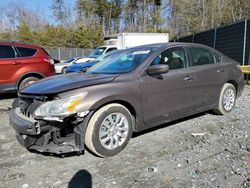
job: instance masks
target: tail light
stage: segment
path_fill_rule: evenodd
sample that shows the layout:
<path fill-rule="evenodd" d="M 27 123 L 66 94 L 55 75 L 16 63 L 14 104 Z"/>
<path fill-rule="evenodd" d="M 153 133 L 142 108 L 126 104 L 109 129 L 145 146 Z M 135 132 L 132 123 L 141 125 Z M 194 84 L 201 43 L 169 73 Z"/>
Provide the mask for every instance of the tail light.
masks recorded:
<path fill-rule="evenodd" d="M 44 59 L 47 63 L 48 62 L 52 65 L 54 65 L 54 60 L 50 58 L 46 58 Z"/>

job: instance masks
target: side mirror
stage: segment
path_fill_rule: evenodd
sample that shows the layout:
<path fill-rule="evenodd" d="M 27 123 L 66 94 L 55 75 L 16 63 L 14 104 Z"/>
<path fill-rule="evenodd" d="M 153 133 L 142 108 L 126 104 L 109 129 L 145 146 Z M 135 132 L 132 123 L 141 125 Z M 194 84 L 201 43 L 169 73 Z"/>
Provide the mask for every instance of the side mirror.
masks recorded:
<path fill-rule="evenodd" d="M 147 69 L 147 73 L 150 75 L 154 75 L 167 73 L 169 70 L 169 66 L 165 64 L 160 64 L 158 65 L 154 65 L 152 66 Z"/>

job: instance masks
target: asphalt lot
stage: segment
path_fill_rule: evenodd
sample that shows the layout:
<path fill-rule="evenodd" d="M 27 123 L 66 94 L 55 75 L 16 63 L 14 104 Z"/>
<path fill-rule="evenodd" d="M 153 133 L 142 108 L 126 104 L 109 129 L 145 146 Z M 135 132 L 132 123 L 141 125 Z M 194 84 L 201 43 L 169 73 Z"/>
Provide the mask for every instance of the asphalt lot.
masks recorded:
<path fill-rule="evenodd" d="M 250 187 L 250 87 L 248 86 L 234 109 L 229 115 L 223 116 L 214 115 L 208 112 L 204 113 L 162 126 L 134 136 L 124 151 L 116 156 L 104 159 L 96 157 L 87 152 L 83 155 L 62 158 L 31 153 L 19 145 L 15 138 L 15 134 L 13 130 L 9 125 L 8 114 L 14 96 L 4 95 L 4 99 L 0 100 L 0 187 L 20 187 L 24 188 L 33 187 L 98 187 L 102 188 L 119 187 Z"/>

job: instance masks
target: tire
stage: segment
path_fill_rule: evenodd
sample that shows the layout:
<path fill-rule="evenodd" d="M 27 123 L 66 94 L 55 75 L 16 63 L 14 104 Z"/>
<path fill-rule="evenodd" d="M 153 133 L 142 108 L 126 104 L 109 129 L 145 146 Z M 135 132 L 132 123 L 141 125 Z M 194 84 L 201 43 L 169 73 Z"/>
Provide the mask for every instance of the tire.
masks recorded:
<path fill-rule="evenodd" d="M 67 72 L 65 72 L 67 67 L 63 67 L 61 71 L 61 74 L 65 74 Z"/>
<path fill-rule="evenodd" d="M 229 83 L 225 83 L 223 87 L 220 94 L 219 102 L 218 107 L 213 111 L 217 114 L 222 115 L 228 114 L 232 110 L 235 105 L 236 99 L 236 91 L 235 87 L 231 84 Z"/>
<path fill-rule="evenodd" d="M 132 131 L 133 117 L 127 108 L 119 104 L 113 103 L 114 104 L 109 104 L 101 108 L 94 113 L 89 122 L 87 127 L 85 139 L 85 143 L 88 149 L 98 156 L 102 157 L 106 157 L 113 156 L 117 154 L 123 150 L 128 143 L 132 135 Z M 116 119 L 118 121 L 115 123 Z"/>
<path fill-rule="evenodd" d="M 22 80 L 18 87 L 19 91 L 20 90 L 25 87 L 33 83 L 34 82 L 39 80 L 39 78 L 35 77 L 27 77 L 29 78 L 24 78 L 26 79 Z"/>

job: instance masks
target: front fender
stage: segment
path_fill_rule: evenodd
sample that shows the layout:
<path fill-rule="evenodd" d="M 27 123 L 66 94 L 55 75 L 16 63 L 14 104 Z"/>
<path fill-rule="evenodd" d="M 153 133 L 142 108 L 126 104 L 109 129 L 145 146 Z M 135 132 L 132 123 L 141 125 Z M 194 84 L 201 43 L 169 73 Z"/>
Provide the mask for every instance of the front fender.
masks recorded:
<path fill-rule="evenodd" d="M 128 106 L 133 108 L 136 118 L 136 123 L 135 130 L 139 124 L 140 125 L 141 125 L 143 121 L 141 107 L 141 98 L 139 86 L 138 87 L 139 82 L 134 81 L 133 83 L 124 82 L 117 85 L 117 83 L 109 83 L 98 85 L 82 88 L 66 92 L 59 94 L 59 97 L 62 98 L 82 93 L 87 92 L 86 96 L 80 104 L 78 104 L 76 108 L 77 112 L 91 111 L 95 111 L 101 107 L 107 104 L 114 103 L 119 103 L 126 106 L 128 109 Z"/>

